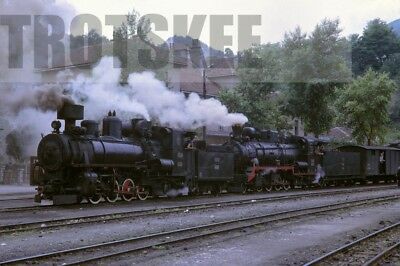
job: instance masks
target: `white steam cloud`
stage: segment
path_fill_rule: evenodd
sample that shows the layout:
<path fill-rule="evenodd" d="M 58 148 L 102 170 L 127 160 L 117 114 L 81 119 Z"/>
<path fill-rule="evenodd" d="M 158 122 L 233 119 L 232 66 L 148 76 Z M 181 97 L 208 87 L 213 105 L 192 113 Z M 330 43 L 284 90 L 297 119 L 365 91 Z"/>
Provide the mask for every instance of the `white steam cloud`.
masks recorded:
<path fill-rule="evenodd" d="M 11 69 L 8 67 L 9 63 L 9 49 L 8 45 L 10 37 L 9 28 L 5 26 L 0 26 L 0 39 L 2 43 L 0 53 L 0 130 L 0 164 L 5 161 L 21 158 L 25 158 L 35 154 L 37 145 L 41 137 L 41 133 L 49 132 L 49 123 L 55 116 L 54 110 L 63 103 L 65 99 L 60 88 L 38 87 L 32 88 L 33 84 L 41 82 L 41 78 L 40 73 L 33 71 L 34 67 L 34 30 L 33 15 L 55 15 L 61 17 L 67 28 L 75 14 L 75 8 L 64 0 L 0 0 L 0 15 L 27 15 L 31 16 L 31 25 L 24 26 L 23 31 L 23 51 L 20 55 L 23 60 L 23 67 L 19 69 Z"/>
<path fill-rule="evenodd" d="M 7 26 L 0 27 L 0 39 L 4 45 L 0 48 L 0 129 L 5 129 L 0 132 L 0 164 L 3 159 L 12 157 L 16 160 L 34 155 L 42 134 L 50 132 L 50 122 L 56 118 L 56 110 L 67 102 L 74 101 L 85 105 L 85 118 L 99 120 L 111 110 L 116 110 L 119 116 L 124 120 L 140 117 L 157 122 L 162 125 L 182 129 L 193 129 L 203 126 L 229 126 L 247 122 L 247 118 L 240 114 L 230 114 L 225 106 L 215 99 L 202 100 L 197 94 L 192 94 L 187 97 L 182 93 L 170 91 L 162 82 L 156 79 L 153 73 L 148 72 L 132 74 L 129 78 L 127 85 L 120 85 L 121 70 L 113 66 L 113 58 L 103 58 L 90 77 L 82 75 L 70 79 L 71 87 L 67 89 L 53 85 L 40 85 L 41 79 L 41 73 L 34 71 L 34 36 L 33 15 L 57 15 L 63 18 L 67 28 L 75 13 L 74 8 L 65 0 L 0 0 L 0 15 L 26 14 L 32 17 L 31 25 L 23 27 L 24 44 L 23 51 L 23 69 L 8 69 L 8 51 L 9 30 Z M 66 71 L 60 74 L 60 80 L 64 80 L 71 74 Z M 18 154 L 18 157 L 10 154 Z"/>
<path fill-rule="evenodd" d="M 119 85 L 121 70 L 118 68 L 113 68 L 113 58 L 105 56 L 94 70 L 91 77 L 80 76 L 72 82 L 73 86 L 72 96 L 75 101 L 84 103 L 86 107 L 87 118 L 98 119 L 110 110 L 115 110 L 123 114 L 123 117 L 132 118 L 132 115 L 139 116 L 148 120 L 156 120 L 162 125 L 182 129 L 194 129 L 204 126 L 231 126 L 235 124 L 245 124 L 248 120 L 244 115 L 229 113 L 227 108 L 219 101 L 215 99 L 201 99 L 198 94 L 193 93 L 186 97 L 183 93 L 172 91 L 166 87 L 162 81 L 156 79 L 154 73 L 149 72 L 137 73 L 131 74 L 128 79 L 128 84 L 124 86 Z"/>
<path fill-rule="evenodd" d="M 226 107 L 216 99 L 201 99 L 197 94 L 193 93 L 186 97 L 183 93 L 171 91 L 162 81 L 156 79 L 154 73 L 148 72 L 130 74 L 127 85 L 120 85 L 121 69 L 113 67 L 113 57 L 104 57 L 93 70 L 91 76 L 81 75 L 70 80 L 71 87 L 67 90 L 52 86 L 41 86 L 27 91 L 16 88 L 8 89 L 7 96 L 0 100 L 5 118 L 10 126 L 8 132 L 19 132 L 15 137 L 23 148 L 21 157 L 26 157 L 35 154 L 37 145 L 42 135 L 50 131 L 50 122 L 55 119 L 57 110 L 64 104 L 72 101 L 85 106 L 85 119 L 101 120 L 110 110 L 116 110 L 119 117 L 126 121 L 130 119 L 139 117 L 158 122 L 160 125 L 180 129 L 192 130 L 204 126 L 231 126 L 235 124 L 245 124 L 248 120 L 244 115 L 229 113 Z M 61 74 L 64 78 L 70 74 L 66 72 Z"/>

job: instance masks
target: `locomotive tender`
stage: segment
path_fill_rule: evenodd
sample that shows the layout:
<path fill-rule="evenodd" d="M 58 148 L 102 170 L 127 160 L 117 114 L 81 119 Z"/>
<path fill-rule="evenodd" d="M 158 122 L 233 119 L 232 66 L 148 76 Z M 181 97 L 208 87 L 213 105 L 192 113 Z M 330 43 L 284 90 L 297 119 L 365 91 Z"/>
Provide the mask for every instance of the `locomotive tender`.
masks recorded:
<path fill-rule="evenodd" d="M 315 183 L 319 185 L 387 180 L 395 180 L 400 164 L 400 149 L 393 147 L 380 147 L 344 146 L 332 151 L 321 151 L 322 142 L 317 139 L 294 136 L 286 137 L 274 132 L 259 130 L 250 127 L 234 126 L 230 140 L 221 145 L 209 145 L 205 141 L 197 140 L 194 132 L 178 130 L 165 127 L 153 126 L 150 122 L 140 119 L 132 119 L 129 124 L 124 125 L 115 112 L 111 112 L 103 119 L 101 134 L 98 122 L 90 120 L 81 121 L 81 126 L 76 126 L 76 121 L 84 118 L 84 107 L 79 105 L 66 105 L 57 113 L 57 119 L 65 121 L 64 133 L 60 131 L 62 124 L 58 120 L 52 122 L 53 132 L 42 139 L 38 147 L 37 161 L 32 165 L 31 178 L 39 189 L 34 201 L 40 202 L 43 198 L 53 200 L 54 204 L 80 203 L 86 197 L 92 204 L 98 204 L 104 198 L 109 202 L 116 202 L 120 197 L 127 202 L 137 198 L 144 200 L 150 195 L 157 196 L 170 196 L 196 194 L 207 192 L 218 193 L 224 190 L 231 192 L 286 190 L 298 186 L 309 186 Z"/>

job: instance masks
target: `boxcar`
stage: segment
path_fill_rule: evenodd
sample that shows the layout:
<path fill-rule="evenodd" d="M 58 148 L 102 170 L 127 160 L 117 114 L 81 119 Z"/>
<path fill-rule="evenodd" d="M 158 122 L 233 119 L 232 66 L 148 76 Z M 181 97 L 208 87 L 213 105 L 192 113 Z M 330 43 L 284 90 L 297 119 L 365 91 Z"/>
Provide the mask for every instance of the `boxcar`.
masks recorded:
<path fill-rule="evenodd" d="M 397 175 L 397 172 L 400 165 L 400 149 L 390 147 L 378 146 L 372 146 L 350 145 L 346 145 L 338 148 L 339 151 L 346 152 L 354 152 L 359 153 L 360 157 L 360 175 L 365 178 L 373 180 L 375 176 L 376 177 L 393 177 Z"/>
<path fill-rule="evenodd" d="M 325 173 L 326 178 L 329 180 L 360 177 L 360 153 L 356 152 L 329 151 L 324 154 L 322 164 L 323 169 Z"/>

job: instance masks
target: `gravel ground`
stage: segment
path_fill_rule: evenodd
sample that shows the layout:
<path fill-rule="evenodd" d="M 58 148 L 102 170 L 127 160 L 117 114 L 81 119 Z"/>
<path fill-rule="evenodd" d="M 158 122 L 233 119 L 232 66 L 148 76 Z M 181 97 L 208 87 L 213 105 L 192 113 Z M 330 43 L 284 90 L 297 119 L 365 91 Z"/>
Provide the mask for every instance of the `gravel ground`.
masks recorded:
<path fill-rule="evenodd" d="M 30 193 L 34 195 L 36 191 L 34 186 L 28 186 L 24 185 L 20 186 L 12 185 L 0 185 L 0 197 L 1 195 L 16 194 L 25 194 Z"/>
<path fill-rule="evenodd" d="M 242 206 L 228 207 L 217 209 L 185 212 L 165 215 L 146 217 L 139 217 L 135 219 L 114 221 L 101 224 L 85 225 L 61 228 L 48 230 L 18 233 L 2 236 L 0 246 L 0 261 L 34 254 L 86 245 L 152 233 L 159 232 L 236 218 L 245 217 L 319 205 L 324 204 L 330 204 L 369 197 L 385 195 L 400 195 L 400 190 L 395 189 L 393 190 L 379 191 L 355 193 L 347 195 L 329 196 L 282 201 L 270 203 L 262 203 Z M 309 230 L 315 238 L 319 238 L 319 234 L 315 234 L 316 230 L 320 231 L 322 229 L 313 227 Z M 328 231 L 342 230 L 332 223 L 330 228 L 325 229 Z M 65 216 L 65 213 L 60 211 L 54 211 L 53 215 L 59 214 Z M 256 250 L 262 247 L 257 245 L 252 248 Z M 71 209 L 66 209 L 70 212 L 77 212 L 77 210 Z M 190 204 L 186 199 L 185 204 Z M 369 220 L 364 222 L 371 224 Z M 275 246 L 275 241 L 271 246 Z M 274 248 L 279 249 L 279 245 Z M 0 219 L 5 222 L 3 217 Z M 219 258 L 212 255 L 213 258 Z M 291 232 L 298 232 L 294 230 Z M 305 245 L 300 241 L 303 246 Z"/>
<path fill-rule="evenodd" d="M 218 200 L 231 200 L 262 197 L 271 196 L 271 197 L 285 195 L 295 195 L 307 192 L 303 190 L 294 190 L 289 192 L 276 192 L 272 193 L 250 194 L 246 195 L 234 194 L 223 194 L 217 197 L 206 195 L 202 197 L 191 198 L 185 197 L 181 197 L 173 199 L 162 198 L 162 199 L 150 199 L 144 202 L 138 200 L 127 203 L 119 201 L 118 203 L 114 204 L 115 208 L 124 207 L 132 208 L 139 207 L 150 207 L 154 208 L 155 203 L 159 207 L 166 206 L 170 206 L 179 202 L 186 202 L 189 204 L 202 203 L 213 199 Z M 0 210 L 6 208 L 10 208 L 31 207 L 43 205 L 45 206 L 52 205 L 51 201 L 44 200 L 41 204 L 34 203 L 34 193 L 30 194 L 31 198 L 24 201 L 12 202 L 0 202 Z M 90 211 L 93 209 L 106 210 L 110 211 L 110 204 L 104 202 L 96 206 L 84 203 L 79 206 L 86 211 Z M 0 194 L 0 198 L 16 198 L 23 194 L 23 190 L 17 190 L 16 193 L 8 194 Z M 326 191 L 342 191 L 351 190 L 351 187 L 346 189 L 326 189 Z M 58 209 L 62 211 L 71 209 L 69 206 L 60 206 Z M 78 209 L 74 205 L 72 209 Z M 315 190 L 316 192 L 321 190 Z"/>
<path fill-rule="evenodd" d="M 174 199 L 153 199 L 146 201 L 134 201 L 129 203 L 121 202 L 111 205 L 106 203 L 94 206 L 89 204 L 82 204 L 79 206 L 52 206 L 49 208 L 43 207 L 43 209 L 3 213 L 0 217 L 0 226 L 10 224 L 33 222 L 38 222 L 55 219 L 73 218 L 77 217 L 104 214 L 109 214 L 123 212 L 128 212 L 146 210 L 150 210 L 156 208 L 163 208 L 176 206 L 200 204 L 225 201 L 253 199 L 271 197 L 271 198 L 283 196 L 298 195 L 309 192 L 300 190 L 298 191 L 272 193 L 241 195 L 227 194 L 216 197 L 210 196 L 206 196 L 194 198 L 187 198 L 183 197 Z M 358 195 L 378 195 L 391 191 L 396 193 L 398 192 L 397 188 L 386 190 L 381 190 L 357 192 Z M 21 204 L 21 201 L 15 202 L 0 201 L 0 210 L 3 208 L 12 208 L 17 204 Z M 344 189 L 340 190 L 333 189 L 324 191 L 331 192 L 339 191 L 345 193 L 353 189 Z M 351 195 L 349 194 L 341 194 L 341 196 Z M 314 192 L 321 192 L 319 191 L 311 191 Z M 7 205 L 4 207 L 1 205 Z M 33 206 L 30 201 L 31 206 Z"/>
<path fill-rule="evenodd" d="M 346 265 L 363 265 L 376 256 L 390 247 L 397 243 L 400 238 L 400 229 L 398 226 L 390 230 L 382 233 L 378 235 L 355 245 L 344 252 L 340 252 L 324 261 L 325 265 L 335 264 Z"/>
<path fill-rule="evenodd" d="M 354 208 L 349 211 L 341 211 L 334 214 L 310 217 L 292 222 L 281 222 L 261 227 L 236 234 L 212 239 L 205 239 L 184 245 L 167 247 L 142 253 L 139 257 L 126 255 L 123 259 L 119 258 L 113 261 L 104 261 L 102 265 L 130 265 L 134 264 L 147 265 L 216 265 L 301 265 L 354 240 L 396 222 L 400 220 L 400 202 L 380 204 L 373 207 L 361 208 Z M 392 259 L 390 265 L 396 265 Z"/>
<path fill-rule="evenodd" d="M 384 260 L 383 261 L 381 265 L 400 265 L 400 248 L 398 248 L 391 256 Z"/>
<path fill-rule="evenodd" d="M 5 208 L 16 207 L 33 206 L 35 205 L 33 201 L 35 193 L 36 193 L 35 187 L 31 186 L 24 186 L 4 185 L 0 185 L 0 209 Z M 19 200 L 14 200 L 17 199 Z"/>

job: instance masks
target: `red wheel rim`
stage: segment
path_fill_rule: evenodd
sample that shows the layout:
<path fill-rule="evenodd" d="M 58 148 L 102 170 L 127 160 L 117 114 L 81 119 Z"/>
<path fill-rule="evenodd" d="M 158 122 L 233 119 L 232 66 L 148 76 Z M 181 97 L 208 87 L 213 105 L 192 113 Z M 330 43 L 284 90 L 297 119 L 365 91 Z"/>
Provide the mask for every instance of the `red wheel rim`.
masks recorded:
<path fill-rule="evenodd" d="M 129 202 L 133 200 L 135 197 L 135 187 L 134 183 L 132 179 L 127 179 L 123 182 L 122 189 L 122 197 L 125 201 Z"/>

